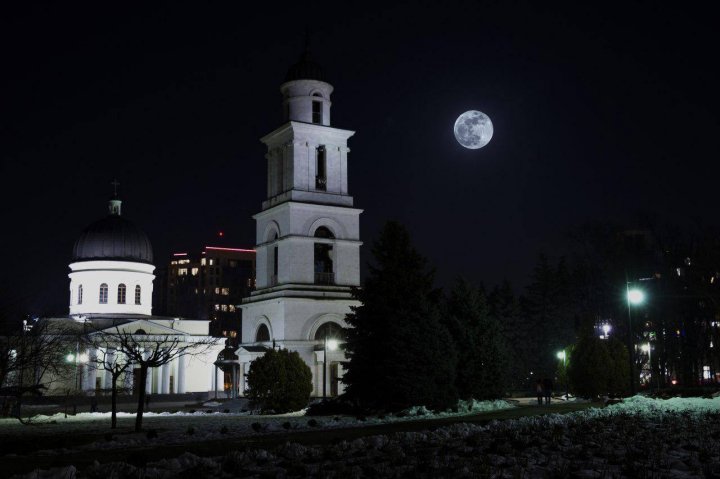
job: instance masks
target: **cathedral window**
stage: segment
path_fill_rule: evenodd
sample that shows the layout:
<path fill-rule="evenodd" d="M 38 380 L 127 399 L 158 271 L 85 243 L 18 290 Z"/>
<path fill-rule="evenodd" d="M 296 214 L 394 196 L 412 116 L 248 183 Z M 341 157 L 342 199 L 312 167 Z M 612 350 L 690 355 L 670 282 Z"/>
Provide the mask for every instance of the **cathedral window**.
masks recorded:
<path fill-rule="evenodd" d="M 117 303 L 120 304 L 125 304 L 126 302 L 126 285 L 121 283 L 118 287 L 117 296 Z"/>
<path fill-rule="evenodd" d="M 335 237 L 331 230 L 328 228 L 324 226 L 319 226 L 315 231 L 314 236 L 318 238 L 321 238 L 334 239 Z"/>
<path fill-rule="evenodd" d="M 140 305 L 141 303 L 141 289 L 140 285 L 136 285 L 135 290 L 135 303 L 136 305 Z"/>
<path fill-rule="evenodd" d="M 263 324 L 261 324 L 258 329 L 256 335 L 256 342 L 265 342 L 270 341 L 270 334 L 267 325 Z"/>
<path fill-rule="evenodd" d="M 108 284 L 104 283 L 100 285 L 99 296 L 99 303 L 102 304 L 107 304 L 108 300 Z"/>
<path fill-rule="evenodd" d="M 322 107 L 322 101 L 312 101 L 312 123 L 317 124 L 321 124 L 323 120 Z"/>
<path fill-rule="evenodd" d="M 273 258 L 272 271 L 273 271 L 271 279 L 271 285 L 276 285 L 278 281 L 278 270 L 279 270 L 278 266 L 279 260 L 278 262 L 279 257 L 278 246 L 274 246 L 276 247 L 273 247 Z"/>
<path fill-rule="evenodd" d="M 316 190 L 326 191 L 327 185 L 326 162 L 326 149 L 324 145 L 319 145 L 316 150 Z"/>
<path fill-rule="evenodd" d="M 319 327 L 315 334 L 314 339 L 317 340 L 327 340 L 332 339 L 339 340 L 343 339 L 343 328 L 338 324 L 334 322 L 326 322 Z"/>
<path fill-rule="evenodd" d="M 82 304 L 83 296 L 83 287 L 84 286 L 80 285 L 78 287 L 78 304 Z"/>
<path fill-rule="evenodd" d="M 321 284 L 330 285 L 335 284 L 333 261 L 333 245 L 326 243 L 315 243 L 314 248 L 314 268 L 315 284 Z M 314 236 L 317 238 L 334 239 L 335 237 L 331 230 L 324 226 L 320 226 L 315 231 Z"/>

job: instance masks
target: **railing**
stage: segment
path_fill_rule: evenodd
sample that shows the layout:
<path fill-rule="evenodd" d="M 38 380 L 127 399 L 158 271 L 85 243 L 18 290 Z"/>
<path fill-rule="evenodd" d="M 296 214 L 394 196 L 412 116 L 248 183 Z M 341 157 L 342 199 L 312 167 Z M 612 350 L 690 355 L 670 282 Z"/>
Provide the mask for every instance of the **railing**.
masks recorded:
<path fill-rule="evenodd" d="M 326 285 L 335 285 L 335 277 L 334 273 L 330 272 L 315 272 L 315 284 Z"/>
<path fill-rule="evenodd" d="M 324 177 L 316 176 L 316 182 L 315 189 L 317 190 L 326 191 L 327 185 L 327 179 Z"/>

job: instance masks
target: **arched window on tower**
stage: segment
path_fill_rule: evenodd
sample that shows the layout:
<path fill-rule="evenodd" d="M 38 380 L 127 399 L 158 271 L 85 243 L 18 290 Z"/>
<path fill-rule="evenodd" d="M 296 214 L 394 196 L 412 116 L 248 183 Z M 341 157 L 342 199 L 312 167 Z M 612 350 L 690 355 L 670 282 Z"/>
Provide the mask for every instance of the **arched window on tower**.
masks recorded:
<path fill-rule="evenodd" d="M 322 124 L 323 120 L 323 104 L 321 100 L 312 100 L 312 123 L 317 124 Z M 312 96 L 317 97 L 321 97 L 320 93 L 316 93 Z"/>
<path fill-rule="evenodd" d="M 119 284 L 117 294 L 117 303 L 120 304 L 125 304 L 126 302 L 126 285 L 124 284 Z"/>
<path fill-rule="evenodd" d="M 83 287 L 84 286 L 80 285 L 78 287 L 78 304 L 82 304 L 83 298 Z"/>
<path fill-rule="evenodd" d="M 99 303 L 102 304 L 107 304 L 108 302 L 108 286 L 105 282 L 100 285 L 99 296 Z"/>
<path fill-rule="evenodd" d="M 140 305 L 141 303 L 141 287 L 140 285 L 136 285 L 135 290 L 135 303 L 136 305 Z"/>
<path fill-rule="evenodd" d="M 331 321 L 323 324 L 318 328 L 313 339 L 317 341 L 323 341 L 332 339 L 337 340 L 343 340 L 344 336 L 344 332 L 342 327 L 338 324 Z"/>
<path fill-rule="evenodd" d="M 333 261 L 333 246 L 331 243 L 319 242 L 314 244 L 314 268 L 315 284 L 319 284 L 330 285 L 335 284 Z M 335 239 L 334 234 L 326 226 L 320 226 L 315 232 L 314 236 L 317 238 L 330 239 Z"/>
<path fill-rule="evenodd" d="M 266 342 L 270 341 L 270 334 L 267 325 L 263 324 L 261 324 L 258 328 L 256 335 L 256 342 Z"/>

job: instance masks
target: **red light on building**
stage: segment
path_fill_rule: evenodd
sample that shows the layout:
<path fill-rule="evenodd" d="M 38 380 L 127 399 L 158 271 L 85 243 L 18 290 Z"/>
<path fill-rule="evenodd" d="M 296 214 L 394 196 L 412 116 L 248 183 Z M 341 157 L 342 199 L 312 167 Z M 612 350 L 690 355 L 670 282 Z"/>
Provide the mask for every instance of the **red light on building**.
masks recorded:
<path fill-rule="evenodd" d="M 229 248 L 225 247 L 216 247 L 206 246 L 205 249 L 208 250 L 228 251 L 243 252 L 249 252 L 253 253 L 256 251 L 253 249 Z"/>
<path fill-rule="evenodd" d="M 221 230 L 218 234 L 219 237 L 223 237 L 224 236 L 224 232 L 222 231 Z"/>

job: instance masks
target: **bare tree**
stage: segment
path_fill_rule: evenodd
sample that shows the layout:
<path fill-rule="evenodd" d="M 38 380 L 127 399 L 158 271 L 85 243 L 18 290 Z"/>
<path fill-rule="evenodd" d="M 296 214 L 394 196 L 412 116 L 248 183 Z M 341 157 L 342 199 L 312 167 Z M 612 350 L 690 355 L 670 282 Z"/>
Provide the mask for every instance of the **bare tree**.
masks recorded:
<path fill-rule="evenodd" d="M 92 357 L 91 362 L 94 366 L 96 370 L 102 370 L 108 372 L 111 378 L 111 429 L 117 428 L 117 399 L 118 389 L 117 384 L 119 379 L 132 365 L 131 361 L 124 355 L 115 342 L 114 334 L 110 334 L 100 331 L 96 331 L 85 336 L 83 340 L 83 344 L 88 347 L 95 349 L 98 353 Z"/>
<path fill-rule="evenodd" d="M 77 331 L 68 323 L 57 323 L 47 320 L 39 322 L 33 326 L 0 338 L 0 395 L 14 396 L 16 402 L 14 415 L 19 418 L 21 413 L 21 402 L 24 394 L 34 394 L 39 395 L 54 382 L 65 380 L 72 372 L 72 366 L 64 360 L 70 344 L 74 344 L 77 338 Z"/>
<path fill-rule="evenodd" d="M 115 327 L 113 330 L 98 331 L 88 334 L 88 343 L 106 353 L 98 355 L 96 362 L 97 366 L 111 373 L 113 380 L 113 403 L 115 399 L 117 378 L 131 365 L 135 368 L 139 383 L 138 394 L 137 413 L 135 427 L 135 431 L 141 431 L 146 395 L 145 385 L 147 380 L 149 370 L 169 363 L 178 357 L 199 355 L 204 353 L 217 344 L 218 339 L 206 336 L 198 336 L 186 335 L 179 331 L 178 334 L 164 334 L 160 335 L 146 334 L 138 334 Z M 107 351 L 115 351 L 111 360 Z M 113 415 L 115 410 L 115 404 L 113 404 Z M 113 417 L 113 428 L 116 422 Z"/>

